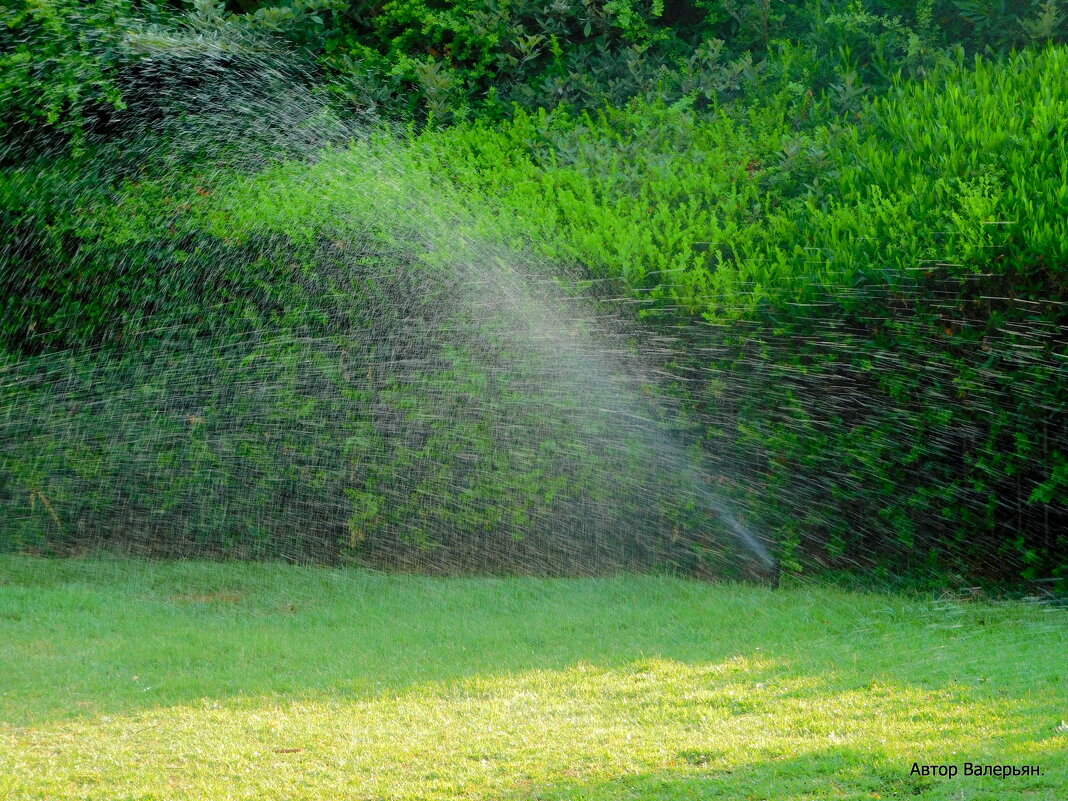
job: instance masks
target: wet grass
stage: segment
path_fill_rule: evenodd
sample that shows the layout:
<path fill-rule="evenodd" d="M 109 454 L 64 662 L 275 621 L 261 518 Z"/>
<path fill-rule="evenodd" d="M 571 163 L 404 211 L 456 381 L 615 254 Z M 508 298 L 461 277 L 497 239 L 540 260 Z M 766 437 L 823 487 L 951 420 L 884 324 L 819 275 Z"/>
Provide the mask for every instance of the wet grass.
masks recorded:
<path fill-rule="evenodd" d="M 862 594 L 812 584 L 778 590 L 633 576 L 605 579 L 439 579 L 259 564 L 167 563 L 0 557 L 0 797 L 15 799 L 168 799 L 172 798 L 351 799 L 1058 799 L 1068 792 L 1068 734 L 1059 725 L 1068 715 L 1068 612 L 1037 605 L 984 603 L 947 597 Z M 912 776 L 912 764 L 1039 765 L 1042 775 L 1009 778 Z"/>

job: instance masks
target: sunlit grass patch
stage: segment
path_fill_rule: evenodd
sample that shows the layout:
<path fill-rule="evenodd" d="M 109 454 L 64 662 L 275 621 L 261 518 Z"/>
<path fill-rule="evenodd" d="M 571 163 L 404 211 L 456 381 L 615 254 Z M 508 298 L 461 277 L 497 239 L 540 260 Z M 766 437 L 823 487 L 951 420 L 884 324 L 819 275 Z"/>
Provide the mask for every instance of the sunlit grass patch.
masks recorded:
<path fill-rule="evenodd" d="M 1066 710 L 1064 656 L 1068 642 L 1063 610 L 850 593 L 819 587 L 768 590 L 642 576 L 597 580 L 435 579 L 261 565 L 158 564 L 7 559 L 0 563 L 0 737 L 0 796 L 14 798 L 688 799 L 693 798 L 1056 798 L 1068 783 L 1067 739 L 1056 729 Z M 910 775 L 911 764 L 959 764 L 1040 764 L 1041 777 L 923 779 Z"/>

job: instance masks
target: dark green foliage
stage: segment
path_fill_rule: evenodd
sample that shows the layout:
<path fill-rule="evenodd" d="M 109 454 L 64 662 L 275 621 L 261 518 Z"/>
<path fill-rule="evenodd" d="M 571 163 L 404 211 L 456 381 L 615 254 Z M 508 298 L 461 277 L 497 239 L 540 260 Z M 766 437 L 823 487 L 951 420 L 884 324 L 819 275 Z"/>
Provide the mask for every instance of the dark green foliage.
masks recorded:
<path fill-rule="evenodd" d="M 349 99 L 358 105 L 373 104 L 412 113 L 422 108 L 438 118 L 506 113 L 514 101 L 527 108 L 569 106 L 586 109 L 625 102 L 633 97 L 722 99 L 748 90 L 754 95 L 792 83 L 835 97 L 839 110 L 855 108 L 865 91 L 886 87 L 898 72 L 922 78 L 956 45 L 971 51 L 999 50 L 1066 39 L 1068 16 L 1050 1 L 885 3 L 874 0 L 811 0 L 801 3 L 780 3 L 767 0 L 697 0 L 690 2 L 631 0 L 563 0 L 554 4 L 485 2 L 431 3 L 403 0 L 378 6 L 329 3 L 334 13 L 326 17 L 322 63 L 350 90 Z M 258 11 L 287 9 L 301 4 L 257 3 Z"/>
<path fill-rule="evenodd" d="M 68 0 L 33 3 L 17 0 L 0 10 L 0 134 L 7 144 L 22 136 L 48 134 L 49 127 L 70 137 L 77 146 L 84 140 L 86 126 L 92 118 L 124 108 L 121 92 L 115 81 L 117 54 L 124 32 L 122 21 L 132 12 L 131 0 L 98 0 L 86 3 Z"/>
<path fill-rule="evenodd" d="M 897 73 L 923 78 L 960 45 L 970 54 L 1066 40 L 1068 16 L 1053 0 L 929 0 L 917 4 L 860 0 L 808 0 L 799 4 L 759 0 L 560 0 L 553 4 L 530 2 L 392 0 L 383 4 L 337 0 L 194 0 L 165 2 L 44 0 L 32 3 L 20 0 L 1 13 L 0 42 L 0 122 L 7 138 L 62 134 L 80 147 L 88 131 L 106 132 L 120 111 L 141 115 L 138 70 L 147 55 L 179 50 L 174 32 L 192 32 L 206 45 L 232 52 L 275 46 L 301 72 L 317 75 L 320 83 L 346 108 L 447 122 L 478 117 L 504 118 L 516 102 L 528 109 L 563 106 L 581 109 L 623 104 L 635 97 L 713 103 L 742 95 L 755 99 L 787 87 L 828 95 L 837 111 L 856 110 L 864 96 L 887 87 Z"/>

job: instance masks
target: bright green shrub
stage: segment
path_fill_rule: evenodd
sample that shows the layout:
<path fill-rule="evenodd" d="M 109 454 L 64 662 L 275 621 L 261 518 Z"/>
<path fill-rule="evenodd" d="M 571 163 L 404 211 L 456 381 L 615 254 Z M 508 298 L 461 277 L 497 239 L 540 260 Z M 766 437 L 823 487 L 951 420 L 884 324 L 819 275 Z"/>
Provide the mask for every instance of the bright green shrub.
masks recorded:
<path fill-rule="evenodd" d="M 551 258 L 577 262 L 640 299 L 650 322 L 701 315 L 711 334 L 689 338 L 680 364 L 731 379 L 690 388 L 716 430 L 708 449 L 731 454 L 722 461 L 753 515 L 811 564 L 866 562 L 902 572 L 920 567 L 1001 576 L 1063 574 L 1065 410 L 1063 341 L 1068 237 L 1065 50 L 1021 53 L 1002 63 L 960 63 L 919 84 L 900 81 L 891 94 L 866 108 L 858 124 L 795 131 L 796 103 L 785 103 L 744 121 L 723 113 L 705 123 L 684 105 L 645 107 L 581 117 L 520 114 L 507 126 L 458 128 L 427 140 L 444 144 L 439 163 L 454 179 L 491 192 L 536 234 L 529 242 Z M 722 353 L 711 363 L 694 354 Z"/>

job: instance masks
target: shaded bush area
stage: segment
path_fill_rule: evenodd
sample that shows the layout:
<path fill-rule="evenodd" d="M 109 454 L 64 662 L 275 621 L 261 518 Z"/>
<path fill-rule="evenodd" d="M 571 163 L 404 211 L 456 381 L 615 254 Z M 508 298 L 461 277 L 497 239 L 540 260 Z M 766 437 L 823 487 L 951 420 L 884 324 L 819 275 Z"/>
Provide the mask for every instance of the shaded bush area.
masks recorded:
<path fill-rule="evenodd" d="M 341 0 L 17 0 L 0 12 L 0 129 L 6 137 L 60 136 L 81 147 L 88 132 L 106 131 L 142 113 L 137 88 L 145 64 L 163 52 L 186 57 L 212 50 L 222 72 L 244 53 L 272 46 L 284 51 L 293 70 L 313 77 L 315 86 L 345 108 L 440 122 L 509 117 L 513 107 L 591 109 L 623 104 L 636 97 L 674 101 L 689 97 L 701 108 L 739 97 L 758 104 L 768 92 L 789 89 L 831 101 L 837 111 L 855 111 L 866 95 L 888 88 L 896 75 L 924 78 L 959 46 L 969 53 L 991 53 L 1048 42 L 1063 42 L 1068 34 L 1068 17 L 1054 0 L 928 0 L 918 3 L 871 0 L 808 0 L 796 4 L 764 0 L 564 0 L 549 4 L 529 2 L 391 0 L 382 4 Z M 218 79 L 210 70 L 199 78 Z"/>

